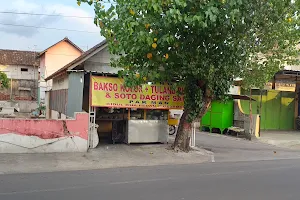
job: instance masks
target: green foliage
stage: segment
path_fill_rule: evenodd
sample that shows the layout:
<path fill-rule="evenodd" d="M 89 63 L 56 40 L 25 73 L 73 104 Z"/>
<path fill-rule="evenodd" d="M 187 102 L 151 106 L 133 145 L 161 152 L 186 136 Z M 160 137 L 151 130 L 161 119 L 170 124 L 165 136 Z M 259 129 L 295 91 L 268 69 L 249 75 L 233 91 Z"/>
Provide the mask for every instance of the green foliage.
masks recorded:
<path fill-rule="evenodd" d="M 119 58 L 112 61 L 112 65 L 125 68 L 119 75 L 124 77 L 128 86 L 134 86 L 148 81 L 157 82 L 172 82 L 176 79 L 180 85 L 185 86 L 185 108 L 191 111 L 190 120 L 195 119 L 203 106 L 203 99 L 207 97 L 205 91 L 209 90 L 212 98 L 223 99 L 236 77 L 244 79 L 245 87 L 261 87 L 278 71 L 283 68 L 284 64 L 296 62 L 295 56 L 299 53 L 295 48 L 299 41 L 299 22 L 298 11 L 300 7 L 300 0 L 270 0 L 266 1 L 258 0 L 116 0 L 111 2 L 109 8 L 102 6 L 109 0 L 77 0 L 78 4 L 85 2 L 94 5 L 95 15 L 95 24 L 101 28 L 101 34 L 108 40 L 110 52 L 117 55 L 122 54 Z M 199 81 L 203 82 L 203 86 L 199 86 Z"/>
<path fill-rule="evenodd" d="M 39 107 L 37 109 L 40 111 L 45 111 L 46 110 L 46 106 L 44 105 L 39 105 Z"/>
<path fill-rule="evenodd" d="M 0 76 L 1 88 L 8 88 L 9 84 L 9 79 L 8 79 L 6 74 L 4 72 L 0 72 Z"/>

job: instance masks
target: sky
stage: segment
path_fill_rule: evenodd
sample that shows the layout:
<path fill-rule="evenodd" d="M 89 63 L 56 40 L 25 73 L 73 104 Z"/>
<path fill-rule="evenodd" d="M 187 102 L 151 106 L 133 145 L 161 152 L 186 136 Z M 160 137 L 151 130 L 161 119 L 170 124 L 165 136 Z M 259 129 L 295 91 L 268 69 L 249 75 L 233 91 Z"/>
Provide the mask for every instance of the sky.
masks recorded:
<path fill-rule="evenodd" d="M 100 34 L 99 28 L 94 25 L 93 21 L 94 14 L 93 7 L 86 4 L 78 6 L 76 0 L 0 0 L 0 49 L 31 50 L 38 51 L 42 51 L 65 37 L 67 37 L 78 46 L 85 51 L 105 39 Z M 45 27 L 59 29 L 77 30 L 75 31 L 58 30 L 38 28 L 36 27 Z M 44 15 L 39 15 L 17 14 L 15 13 L 25 13 L 46 14 Z M 76 17 L 48 16 L 46 15 L 78 16 Z M 25 26 L 34 26 L 35 28 Z"/>

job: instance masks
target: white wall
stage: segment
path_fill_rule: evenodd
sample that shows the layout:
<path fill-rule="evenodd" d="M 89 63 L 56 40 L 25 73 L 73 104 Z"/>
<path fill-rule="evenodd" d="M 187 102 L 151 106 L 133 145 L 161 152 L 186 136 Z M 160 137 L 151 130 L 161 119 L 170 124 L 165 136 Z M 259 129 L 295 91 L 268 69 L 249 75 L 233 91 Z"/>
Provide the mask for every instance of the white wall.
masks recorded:
<path fill-rule="evenodd" d="M 51 118 L 50 107 L 49 109 L 50 99 L 50 92 L 49 91 L 45 91 L 45 101 L 44 102 L 46 107 L 45 114 L 46 119 L 50 119 Z"/>
<path fill-rule="evenodd" d="M 29 66 L 15 65 L 10 65 L 3 69 L 3 70 L 6 74 L 9 79 L 11 78 L 14 79 L 31 80 L 37 80 L 38 78 L 38 67 Z"/>
<path fill-rule="evenodd" d="M 60 116 L 61 114 L 60 118 L 59 117 L 59 112 L 58 112 L 54 110 L 50 110 L 51 114 L 51 119 L 62 119 L 67 119 L 67 116 L 65 114 L 61 113 Z"/>
<path fill-rule="evenodd" d="M 53 79 L 52 90 L 55 90 L 68 89 L 68 84 L 69 80 L 68 79 L 68 75 L 66 74 L 58 77 L 56 77 Z"/>
<path fill-rule="evenodd" d="M 231 86 L 229 91 L 228 94 L 237 95 L 239 95 L 239 89 L 240 91 L 239 86 Z"/>
<path fill-rule="evenodd" d="M 88 60 L 92 62 L 98 62 L 100 61 L 101 63 L 105 63 L 109 64 L 110 63 L 111 53 L 110 55 L 108 47 L 106 47 L 100 51 L 96 54 L 90 58 Z"/>
<path fill-rule="evenodd" d="M 18 111 L 19 112 L 24 113 L 28 113 L 33 112 L 31 111 L 35 109 L 39 106 L 38 105 L 36 101 L 17 100 L 13 100 L 15 101 L 0 101 L 0 107 L 12 107 Z"/>
<path fill-rule="evenodd" d="M 115 56 L 110 54 L 108 50 L 108 47 L 107 47 L 103 49 L 90 58 L 85 61 L 84 65 L 84 69 L 87 71 L 93 71 L 109 73 L 117 73 L 122 68 L 114 68 L 110 67 L 110 59 Z"/>
<path fill-rule="evenodd" d="M 69 136 L 51 139 L 42 139 L 38 137 L 34 136 L 24 136 L 13 133 L 7 134 L 0 134 L 0 153 L 42 153 L 65 152 L 87 152 L 87 140 L 81 138 L 77 136 Z"/>
<path fill-rule="evenodd" d="M 40 97 L 40 102 L 45 103 L 45 98 L 46 98 L 45 94 L 46 90 L 46 82 L 44 81 L 39 81 L 38 85 L 39 89 L 39 94 L 40 92 L 39 96 L 40 94 L 39 99 Z"/>

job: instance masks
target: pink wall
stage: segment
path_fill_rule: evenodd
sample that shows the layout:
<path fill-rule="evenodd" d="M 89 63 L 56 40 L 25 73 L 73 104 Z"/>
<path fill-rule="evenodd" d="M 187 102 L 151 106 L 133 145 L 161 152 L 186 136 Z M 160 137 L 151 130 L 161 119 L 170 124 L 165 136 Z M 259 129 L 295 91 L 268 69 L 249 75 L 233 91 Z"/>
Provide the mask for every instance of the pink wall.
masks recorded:
<path fill-rule="evenodd" d="M 69 136 L 77 136 L 83 139 L 88 140 L 88 130 L 89 118 L 87 113 L 76 113 L 75 119 L 59 120 L 32 119 L 8 119 L 6 118 L 0 119 L 0 135 L 5 134 L 12 133 L 25 136 L 36 136 L 42 139 L 52 139 Z"/>
<path fill-rule="evenodd" d="M 79 50 L 69 43 L 65 41 L 63 41 L 46 50 L 48 51 L 44 54 L 46 55 L 45 64 L 46 67 L 45 72 L 45 78 L 52 74 L 81 55 L 81 53 Z"/>

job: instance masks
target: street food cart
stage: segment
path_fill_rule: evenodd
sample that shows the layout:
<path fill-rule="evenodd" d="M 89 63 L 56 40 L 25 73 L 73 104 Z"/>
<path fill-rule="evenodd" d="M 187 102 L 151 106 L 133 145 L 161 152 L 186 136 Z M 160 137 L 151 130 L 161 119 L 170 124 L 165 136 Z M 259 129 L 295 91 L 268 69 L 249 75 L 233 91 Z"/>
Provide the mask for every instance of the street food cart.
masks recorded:
<path fill-rule="evenodd" d="M 173 110 L 169 110 L 168 120 L 169 130 L 169 135 L 174 135 L 177 131 L 180 119 L 183 113 L 183 110 L 177 110 L 171 109 Z"/>

